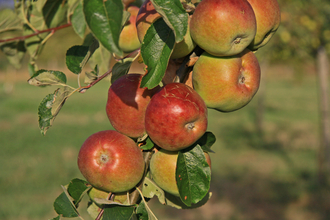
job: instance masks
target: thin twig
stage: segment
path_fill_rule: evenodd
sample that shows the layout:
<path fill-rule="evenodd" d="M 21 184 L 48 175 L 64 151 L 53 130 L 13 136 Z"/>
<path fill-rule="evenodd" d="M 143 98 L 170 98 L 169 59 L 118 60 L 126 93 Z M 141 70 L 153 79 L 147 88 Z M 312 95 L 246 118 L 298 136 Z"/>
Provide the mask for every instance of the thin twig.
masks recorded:
<path fill-rule="evenodd" d="M 112 68 L 110 69 L 105 73 L 102 75 L 97 79 L 86 86 L 80 88 L 79 92 L 82 93 L 86 92 L 86 90 L 90 88 L 103 79 L 112 73 Z"/>
<path fill-rule="evenodd" d="M 47 32 L 53 32 L 53 33 L 57 31 L 58 30 L 68 27 L 72 25 L 73 24 L 69 23 L 56 27 L 47 29 L 39 31 L 37 29 L 35 33 L 28 35 L 16 37 L 5 39 L 0 39 L 0 43 L 7 42 L 15 41 L 20 40 L 18 41 L 23 41 L 28 38 L 41 34 Z"/>

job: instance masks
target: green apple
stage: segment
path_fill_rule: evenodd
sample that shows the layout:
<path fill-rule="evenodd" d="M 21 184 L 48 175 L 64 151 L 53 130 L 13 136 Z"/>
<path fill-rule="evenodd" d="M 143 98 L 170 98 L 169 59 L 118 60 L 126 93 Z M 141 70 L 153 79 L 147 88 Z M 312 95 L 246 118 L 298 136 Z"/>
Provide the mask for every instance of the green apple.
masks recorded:
<path fill-rule="evenodd" d="M 176 196 L 180 196 L 179 193 L 176 180 L 176 169 L 177 165 L 178 151 L 171 151 L 161 150 L 154 153 L 150 161 L 150 170 L 151 176 L 154 182 L 161 188 L 165 191 L 171 194 Z M 205 152 L 204 154 L 207 162 L 211 168 L 211 160 L 209 154 Z"/>
<path fill-rule="evenodd" d="M 137 27 L 138 37 L 141 43 L 143 43 L 143 40 L 146 33 L 151 24 L 161 17 L 161 16 L 155 9 L 151 1 L 150 0 L 146 0 L 140 8 L 139 12 L 137 16 L 136 27 Z M 190 53 L 192 52 L 196 45 L 195 43 L 190 36 L 189 25 L 188 25 L 188 29 L 186 34 L 181 42 L 175 44 L 170 58 L 172 59 L 176 59 L 181 58 L 186 56 Z M 190 19 L 188 19 L 188 23 L 189 23 Z"/>
<path fill-rule="evenodd" d="M 256 17 L 257 25 L 257 30 L 255 38 L 249 46 L 250 50 L 256 50 L 261 47 L 267 44 L 277 30 L 280 24 L 281 20 L 281 14 L 279 5 L 277 1 L 278 0 L 248 0 L 254 11 Z"/>
<path fill-rule="evenodd" d="M 100 131 L 89 136 L 82 145 L 78 155 L 78 167 L 81 173 L 92 186 L 103 191 L 116 193 L 128 191 L 136 186 L 143 177 L 145 165 L 142 152 L 135 142 L 128 137 L 114 130 L 107 130 L 103 131 Z"/>
<path fill-rule="evenodd" d="M 195 143 L 205 132 L 207 128 L 207 108 L 202 98 L 198 94 L 198 93 L 188 86 L 182 83 L 170 83 L 165 86 L 157 93 L 153 96 L 147 107 L 145 117 L 145 125 L 146 131 L 152 141 L 161 148 L 171 151 L 177 151 L 188 147 Z"/>
<path fill-rule="evenodd" d="M 205 52 L 200 56 L 194 66 L 192 75 L 193 85 L 194 88 L 203 99 L 208 107 L 214 109 L 225 112 L 234 111 L 243 107 L 248 104 L 258 90 L 260 82 L 260 68 L 259 63 L 254 53 L 247 49 L 238 55 L 229 57 L 219 57 L 213 56 Z"/>
<path fill-rule="evenodd" d="M 141 45 L 139 40 L 138 38 L 136 26 L 136 17 L 138 13 L 139 9 L 139 7 L 135 6 L 130 6 L 126 9 L 130 14 L 130 16 L 129 21 L 125 25 L 122 30 L 120 34 L 119 41 L 119 47 L 124 51 L 122 52 L 128 53 L 138 49 Z"/>
<path fill-rule="evenodd" d="M 209 53 L 215 56 L 232 56 L 240 53 L 251 43 L 255 36 L 256 32 L 256 20 L 254 12 L 250 4 L 245 0 L 202 0 L 197 6 L 192 16 L 190 23 L 190 31 L 192 38 L 196 44 Z"/>

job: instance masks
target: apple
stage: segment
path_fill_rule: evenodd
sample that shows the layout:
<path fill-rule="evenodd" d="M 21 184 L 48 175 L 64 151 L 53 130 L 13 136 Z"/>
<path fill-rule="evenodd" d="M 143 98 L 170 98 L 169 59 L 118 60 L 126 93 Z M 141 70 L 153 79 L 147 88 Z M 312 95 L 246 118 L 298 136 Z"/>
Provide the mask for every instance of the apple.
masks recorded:
<path fill-rule="evenodd" d="M 93 187 L 88 191 L 88 195 L 91 200 L 99 206 L 100 204 L 95 200 L 96 198 L 105 199 L 109 199 L 109 197 L 111 194 L 111 192 L 108 192 L 100 190 L 94 187 Z M 124 193 L 118 193 L 114 194 L 114 196 L 113 201 L 116 202 L 123 204 L 126 204 L 128 199 L 127 192 L 122 192 Z"/>
<path fill-rule="evenodd" d="M 107 130 L 103 131 L 100 131 L 89 136 L 82 145 L 78 155 L 78 167 L 81 173 L 92 186 L 103 191 L 116 193 L 119 192 L 124 192 L 129 190 L 139 183 L 144 173 L 145 165 L 142 152 L 133 140 L 128 137 L 113 130 Z"/>
<path fill-rule="evenodd" d="M 202 0 L 197 6 L 192 16 L 190 23 L 190 33 L 195 43 L 209 53 L 215 56 L 230 56 L 238 54 L 241 52 L 251 43 L 255 36 L 256 32 L 256 19 L 251 5 L 245 0 Z"/>
<path fill-rule="evenodd" d="M 249 46 L 250 50 L 256 50 L 261 47 L 267 44 L 277 30 L 280 24 L 281 20 L 281 14 L 279 5 L 277 1 L 278 0 L 248 0 L 254 11 L 256 18 L 257 26 L 257 30 L 255 38 Z"/>
<path fill-rule="evenodd" d="M 130 14 L 130 16 L 129 21 L 125 25 L 122 30 L 120 34 L 119 41 L 119 47 L 124 51 L 122 52 L 128 53 L 138 49 L 141 45 L 139 40 L 138 38 L 136 26 L 136 17 L 138 13 L 139 9 L 139 7 L 135 6 L 130 6 L 126 9 Z"/>
<path fill-rule="evenodd" d="M 108 91 L 108 98 L 106 106 L 106 112 L 110 122 L 114 129 L 121 133 L 133 138 L 137 138 L 143 136 L 145 133 L 145 112 L 148 104 L 152 96 L 159 90 L 159 86 L 152 89 L 144 88 L 140 88 L 140 84 L 143 76 L 142 74 L 137 74 L 133 73 L 122 76 L 115 81 L 110 87 Z"/>
<path fill-rule="evenodd" d="M 157 12 L 152 3 L 150 0 L 146 0 L 141 6 L 137 16 L 136 26 L 138 34 L 138 37 L 141 43 L 143 43 L 144 37 L 148 29 L 151 25 L 154 22 L 159 18 L 161 18 L 161 15 Z M 188 25 L 188 29 L 186 34 L 181 42 L 175 44 L 170 58 L 173 59 L 178 59 L 186 56 L 190 53 L 192 52 L 196 45 L 195 43 L 190 36 L 189 25 Z M 189 23 L 190 18 L 189 20 L 188 18 L 188 23 Z"/>
<path fill-rule="evenodd" d="M 240 54 L 230 57 L 219 57 L 213 56 L 205 52 L 200 56 L 194 66 L 192 75 L 193 87 L 204 100 L 208 108 L 215 109 L 224 112 L 230 112 L 239 109 L 248 104 L 258 90 L 260 82 L 260 68 L 259 63 L 254 53 L 247 49 Z"/>
<path fill-rule="evenodd" d="M 207 108 L 202 98 L 198 94 L 198 93 L 188 86 L 182 83 L 169 83 L 153 96 L 147 107 L 145 117 L 145 125 L 146 131 L 152 141 L 161 148 L 171 151 L 181 150 L 190 146 L 198 140 L 205 132 L 207 128 Z"/>
<path fill-rule="evenodd" d="M 160 150 L 153 154 L 153 155 L 150 161 L 150 170 L 151 176 L 154 182 L 161 188 L 165 191 L 171 194 L 176 196 L 180 196 L 179 193 L 176 180 L 176 170 L 178 154 L 178 151 L 172 151 Z M 210 167 L 211 167 L 211 161 L 210 157 L 208 153 L 204 152 L 204 153 L 206 160 Z"/>

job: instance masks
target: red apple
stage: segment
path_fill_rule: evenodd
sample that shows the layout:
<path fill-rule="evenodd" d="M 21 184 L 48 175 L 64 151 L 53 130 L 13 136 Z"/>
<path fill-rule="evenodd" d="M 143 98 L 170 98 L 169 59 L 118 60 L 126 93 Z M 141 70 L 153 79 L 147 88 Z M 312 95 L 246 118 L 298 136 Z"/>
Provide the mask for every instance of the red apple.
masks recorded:
<path fill-rule="evenodd" d="M 116 193 L 117 192 L 124 192 L 133 188 L 142 178 L 145 165 L 142 152 L 133 140 L 126 136 L 116 131 L 110 130 L 105 130 L 93 134 L 85 140 L 78 154 L 78 166 L 81 173 L 91 185 L 103 191 Z"/>
<path fill-rule="evenodd" d="M 256 19 L 251 5 L 245 0 L 203 0 L 197 6 L 192 16 L 190 24 L 190 32 L 192 37 L 196 44 L 209 53 L 215 56 L 230 56 L 238 54 L 241 52 L 251 43 L 255 36 L 256 32 Z"/>
<path fill-rule="evenodd" d="M 205 52 L 199 57 L 193 69 L 192 79 L 194 88 L 204 100 L 208 108 L 212 108 L 220 111 L 227 112 L 233 111 L 239 109 L 248 104 L 258 90 L 260 82 L 260 68 L 259 63 L 254 53 L 247 49 L 240 54 L 230 57 L 219 57 L 213 56 Z"/>
<path fill-rule="evenodd" d="M 205 132 L 207 128 L 207 108 L 202 98 L 190 87 L 182 83 L 170 83 L 165 86 L 157 93 L 153 96 L 146 110 L 145 121 L 146 132 L 155 144 L 164 149 L 171 151 L 175 151 L 189 147 L 201 137 Z"/>
<path fill-rule="evenodd" d="M 150 0 L 146 0 L 140 8 L 137 18 L 136 25 L 139 39 L 142 44 L 143 40 L 146 33 L 151 24 L 161 17 L 161 16 L 155 9 L 151 1 Z M 188 24 L 188 28 L 188 29 L 186 34 L 181 42 L 175 44 L 170 58 L 172 59 L 176 59 L 181 58 L 186 56 L 191 52 L 192 52 L 196 45 L 193 41 L 190 35 L 189 26 Z M 189 18 L 188 23 L 189 23 L 190 19 Z"/>
<path fill-rule="evenodd" d="M 146 88 L 140 88 L 141 78 L 142 80 L 143 75 L 139 74 L 129 74 L 121 77 L 116 80 L 110 87 L 108 91 L 108 98 L 106 106 L 106 112 L 109 119 L 111 123 L 115 130 L 130 137 L 135 138 L 145 135 L 145 112 L 148 104 L 151 98 L 159 89 L 159 87 L 154 87 L 156 88 L 150 90 Z"/>
<path fill-rule="evenodd" d="M 280 8 L 278 3 L 277 0 L 248 0 L 254 11 L 256 18 L 257 26 L 257 30 L 256 35 L 254 39 L 249 47 L 252 50 L 256 50 L 261 47 L 267 44 L 277 30 L 279 26 L 281 21 L 281 17 Z"/>
<path fill-rule="evenodd" d="M 171 194 L 176 196 L 180 196 L 179 193 L 176 180 L 176 168 L 177 164 L 178 152 L 176 151 L 169 151 L 161 150 L 154 153 L 150 161 L 150 170 L 151 176 L 154 182 L 161 188 L 165 191 Z M 205 152 L 204 154 L 207 162 L 211 168 L 211 160 L 209 154 Z"/>
<path fill-rule="evenodd" d="M 126 9 L 130 14 L 130 16 L 129 21 L 125 25 L 122 30 L 120 34 L 119 41 L 119 47 L 126 53 L 128 53 L 138 49 L 141 45 L 139 40 L 138 38 L 136 26 L 136 17 L 138 13 L 139 9 L 139 7 L 135 6 L 130 6 Z"/>

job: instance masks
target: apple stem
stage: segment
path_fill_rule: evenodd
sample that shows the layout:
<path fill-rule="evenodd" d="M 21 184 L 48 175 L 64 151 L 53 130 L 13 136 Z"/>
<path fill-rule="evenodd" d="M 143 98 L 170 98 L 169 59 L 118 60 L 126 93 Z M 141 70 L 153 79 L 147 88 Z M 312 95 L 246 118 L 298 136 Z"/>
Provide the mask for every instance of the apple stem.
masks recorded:
<path fill-rule="evenodd" d="M 100 220 L 101 219 L 104 212 L 104 208 L 103 210 L 102 208 L 95 220 Z"/>

